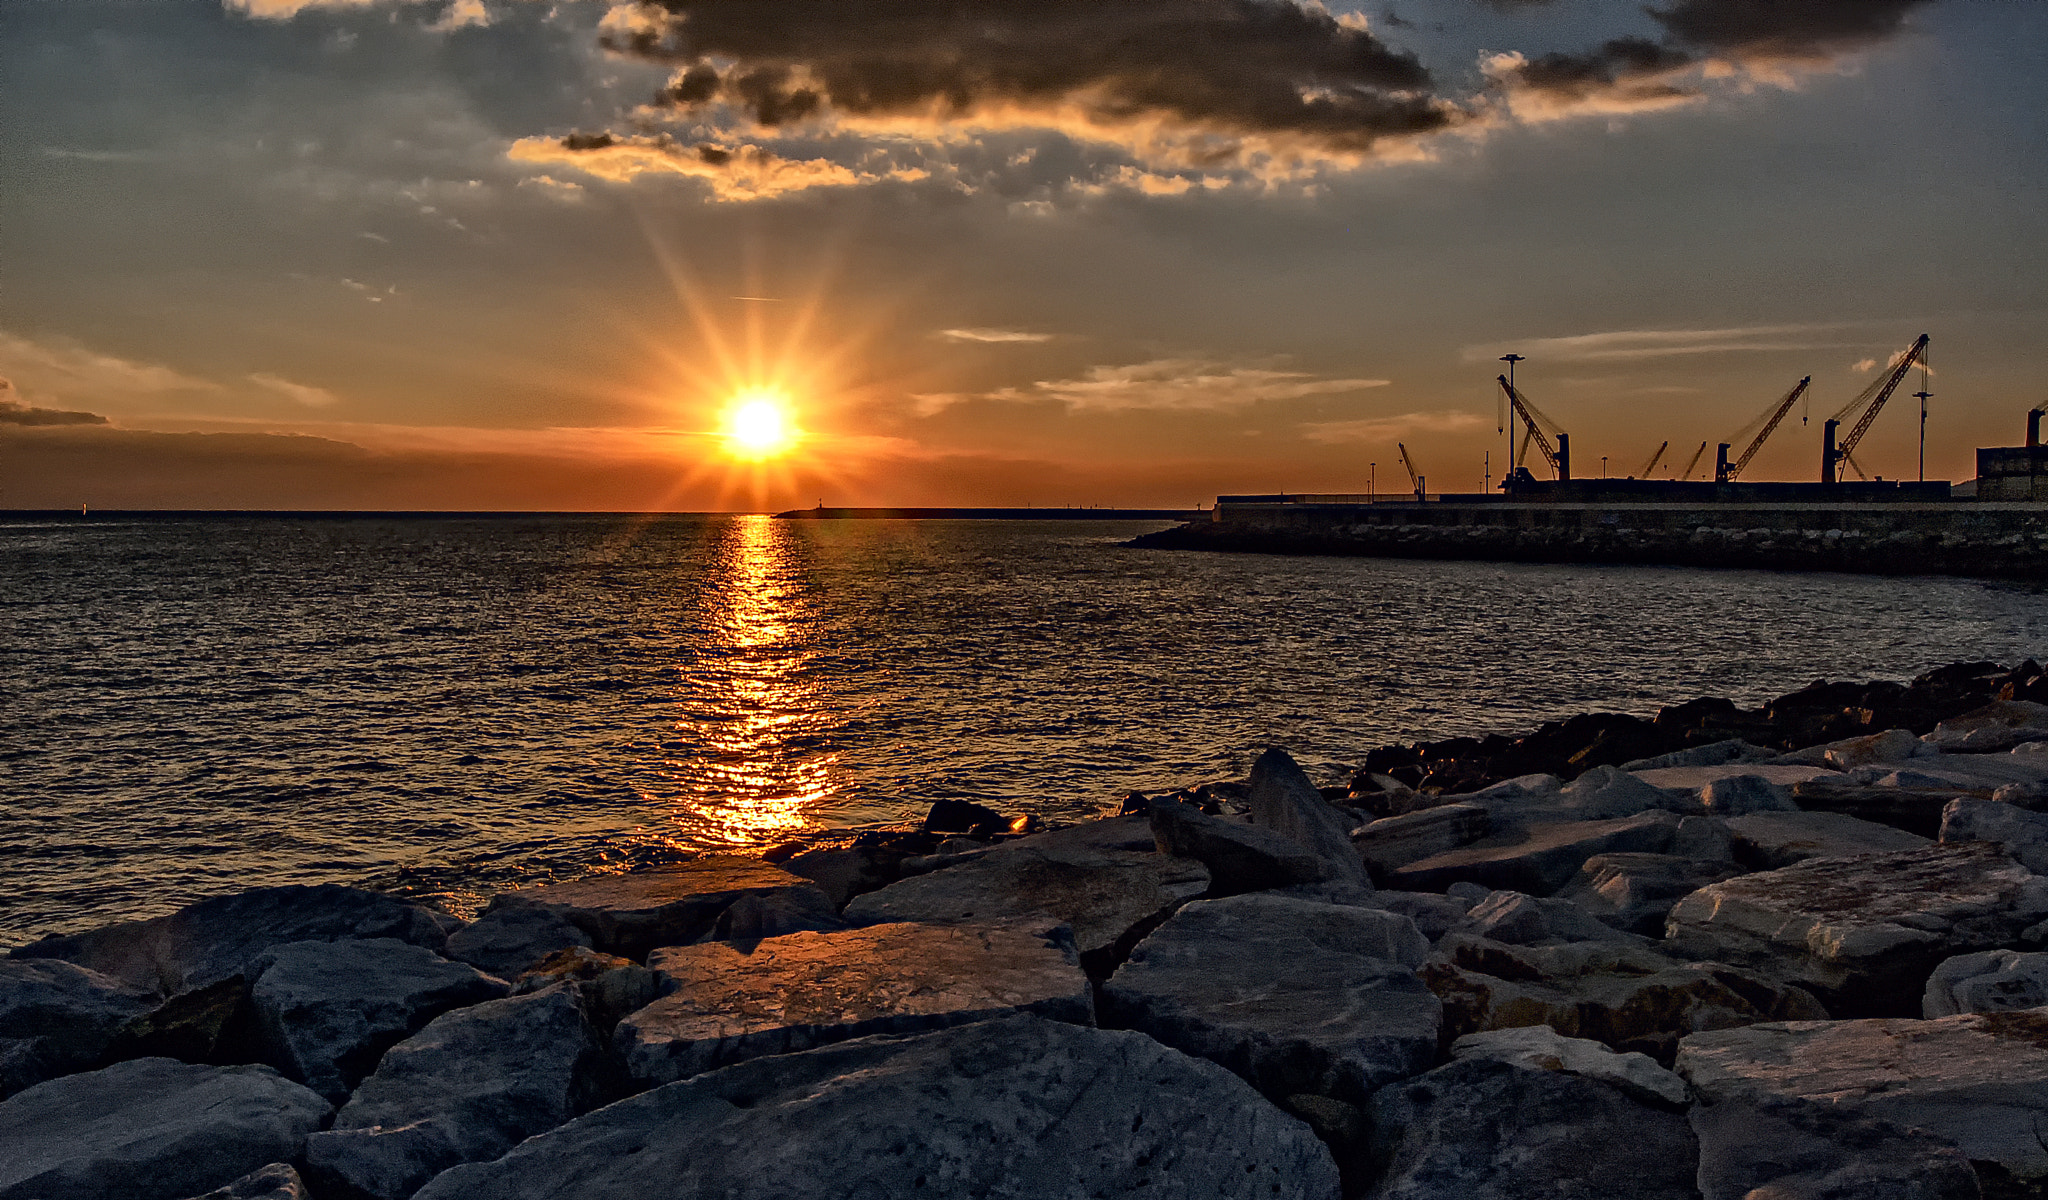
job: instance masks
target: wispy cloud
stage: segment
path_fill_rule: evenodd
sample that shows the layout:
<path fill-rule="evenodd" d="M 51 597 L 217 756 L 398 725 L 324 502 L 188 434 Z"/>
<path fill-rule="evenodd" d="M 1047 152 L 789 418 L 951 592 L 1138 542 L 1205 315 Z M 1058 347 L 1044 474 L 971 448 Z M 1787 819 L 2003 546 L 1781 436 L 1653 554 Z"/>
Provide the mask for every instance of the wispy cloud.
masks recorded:
<path fill-rule="evenodd" d="M 1626 360 L 1709 353 L 1802 351 L 1859 347 L 1865 343 L 1826 339 L 1822 335 L 1851 328 L 1847 323 L 1760 326 L 1687 330 L 1626 330 L 1463 346 L 1460 357 L 1467 362 L 1487 361 L 1511 352 L 1549 359 L 1570 360 Z"/>
<path fill-rule="evenodd" d="M 249 376 L 250 381 L 279 394 L 298 404 L 315 408 L 327 407 L 336 404 L 339 398 L 328 389 L 299 383 L 268 373 L 256 373 Z"/>
<path fill-rule="evenodd" d="M 932 393 L 913 397 L 919 415 L 929 415 L 968 400 L 1026 403 L 1059 402 L 1071 412 L 1178 411 L 1228 411 L 1262 403 L 1352 392 L 1389 385 L 1385 379 L 1324 378 L 1303 372 L 1243 366 L 1190 358 L 1163 358 L 1135 364 L 1091 367 L 1077 378 L 1044 381 L 982 393 Z"/>
<path fill-rule="evenodd" d="M 121 405 L 221 392 L 219 385 L 158 364 L 139 362 L 95 351 L 69 338 L 31 338 L 0 331 L 0 372 L 11 378 L 15 386 L 41 402 L 56 400 L 100 406 Z"/>
<path fill-rule="evenodd" d="M 946 341 L 972 343 L 1041 343 L 1053 340 L 1054 334 L 1020 330 L 980 327 L 938 330 L 934 336 Z"/>
<path fill-rule="evenodd" d="M 1419 433 L 1457 433 L 1479 429 L 1491 424 L 1491 418 L 1468 412 L 1454 410 L 1439 412 L 1413 412 L 1389 416 L 1340 421 L 1306 423 L 1300 426 L 1304 439 L 1327 444 L 1366 442 L 1382 442 Z"/>
<path fill-rule="evenodd" d="M 6 379 L 0 379 L 0 425 L 10 425 L 40 427 L 108 424 L 108 419 L 96 413 L 38 407 L 16 399 L 12 382 Z"/>

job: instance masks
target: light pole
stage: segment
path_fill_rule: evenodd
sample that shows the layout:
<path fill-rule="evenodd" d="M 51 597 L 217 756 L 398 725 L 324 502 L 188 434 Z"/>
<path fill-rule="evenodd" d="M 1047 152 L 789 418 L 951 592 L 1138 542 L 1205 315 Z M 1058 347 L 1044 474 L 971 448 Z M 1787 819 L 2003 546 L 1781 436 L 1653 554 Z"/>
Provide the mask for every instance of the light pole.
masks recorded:
<path fill-rule="evenodd" d="M 1602 472 L 1601 476 L 1603 480 L 1607 477 L 1607 470 L 1608 456 L 1602 456 L 1601 460 L 1602 464 Z"/>
<path fill-rule="evenodd" d="M 1483 494 L 1490 494 L 1491 489 L 1490 460 L 1490 449 L 1484 453 L 1483 462 L 1483 483 L 1482 488 Z"/>
<path fill-rule="evenodd" d="M 1925 482 L 1925 434 L 1928 412 L 1927 401 L 1933 394 L 1925 389 L 1925 382 L 1923 379 L 1923 389 L 1915 394 L 1920 401 L 1919 444 L 1919 481 Z"/>
<path fill-rule="evenodd" d="M 1369 503 L 1376 502 L 1376 462 L 1369 463 Z"/>

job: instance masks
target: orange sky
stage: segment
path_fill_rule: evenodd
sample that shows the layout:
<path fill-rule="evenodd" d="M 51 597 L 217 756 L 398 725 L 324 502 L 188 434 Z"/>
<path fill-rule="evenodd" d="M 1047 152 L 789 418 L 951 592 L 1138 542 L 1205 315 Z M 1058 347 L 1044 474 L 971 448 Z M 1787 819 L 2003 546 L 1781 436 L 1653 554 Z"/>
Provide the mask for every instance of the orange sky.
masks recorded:
<path fill-rule="evenodd" d="M 1813 478 L 1821 422 L 1921 331 L 1934 335 L 1928 475 L 1967 480 L 1975 446 L 2013 443 L 2042 388 L 2047 161 L 2037 63 L 2048 49 L 2048 15 L 2036 7 L 1874 0 L 1871 4 L 1446 0 L 1353 8 L 1255 0 L 1135 0 L 1128 8 L 990 0 L 980 33 L 929 0 L 816 5 L 405 0 L 185 0 L 146 7 L 85 0 L 17 11 L 0 55 L 19 112 L 0 129 L 10 220 L 0 224 L 0 507 L 759 510 L 825 504 L 1190 506 L 1232 492 L 1399 490 L 1403 441 L 1437 490 L 1478 490 L 1505 456 L 1492 377 L 1513 350 L 1524 389 L 1571 433 L 1578 473 L 1631 474 L 1667 439 L 1660 475 L 1748 424 L 1803 374 L 1813 395 L 1758 456 L 1748 478 Z M 785 398 L 798 435 L 785 454 L 750 462 L 723 434 L 736 395 L 763 388 Z M 1915 473 L 1917 372 L 1857 456 L 1887 478 Z M 920 93 L 909 61 L 962 74 Z"/>

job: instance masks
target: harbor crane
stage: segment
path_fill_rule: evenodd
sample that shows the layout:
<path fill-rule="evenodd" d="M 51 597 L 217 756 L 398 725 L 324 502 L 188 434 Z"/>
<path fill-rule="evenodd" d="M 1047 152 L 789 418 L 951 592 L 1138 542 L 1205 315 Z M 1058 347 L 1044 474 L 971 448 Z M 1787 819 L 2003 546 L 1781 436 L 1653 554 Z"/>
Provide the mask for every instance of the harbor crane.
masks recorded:
<path fill-rule="evenodd" d="M 1827 485 L 1839 482 L 1838 465 L 1849 458 L 1899 384 L 1917 362 L 1924 362 L 1930 338 L 1923 333 L 1910 348 L 1886 371 L 1868 385 L 1853 399 L 1824 423 L 1821 481 Z M 1847 436 L 1838 443 L 1836 435 L 1843 418 L 1864 404 L 1868 405 Z"/>
<path fill-rule="evenodd" d="M 1730 445 L 1726 443 L 1719 445 L 1715 476 L 1716 483 L 1734 483 L 1754 456 L 1811 384 L 1811 375 L 1803 378 L 1771 409 L 1760 431 L 1733 464 L 1728 461 L 1727 455 Z"/>
<path fill-rule="evenodd" d="M 1649 478 L 1652 472 L 1663 457 L 1670 444 L 1667 438 L 1656 450 L 1641 470 L 1629 478 Z"/>
<path fill-rule="evenodd" d="M 1553 420 L 1538 411 L 1524 394 L 1520 393 L 1504 374 L 1496 377 L 1514 413 L 1520 416 L 1526 427 L 1525 442 L 1532 438 L 1538 446 L 1560 482 L 1570 481 L 1569 437 Z M 1554 447 L 1545 431 L 1546 426 L 1556 433 L 1557 441 Z"/>
<path fill-rule="evenodd" d="M 2033 448 L 2040 446 L 2040 429 L 2042 416 L 2048 413 L 2048 401 L 2028 412 L 2026 447 Z"/>
<path fill-rule="evenodd" d="M 1415 497 L 1418 502 L 1425 500 L 1426 492 L 1426 481 L 1424 476 L 1418 473 L 1411 457 L 1404 443 L 1397 443 L 1401 460 L 1410 478 Z"/>
<path fill-rule="evenodd" d="M 1680 476 L 1681 480 L 1689 481 L 1692 473 L 1705 453 L 1708 443 L 1703 441 L 1690 459 L 1684 471 Z"/>

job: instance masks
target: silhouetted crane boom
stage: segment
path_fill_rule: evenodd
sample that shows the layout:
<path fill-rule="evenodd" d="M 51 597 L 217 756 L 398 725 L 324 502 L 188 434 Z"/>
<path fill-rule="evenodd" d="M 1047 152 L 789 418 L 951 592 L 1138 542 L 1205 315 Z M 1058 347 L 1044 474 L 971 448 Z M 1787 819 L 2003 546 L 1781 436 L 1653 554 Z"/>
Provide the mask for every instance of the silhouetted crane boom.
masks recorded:
<path fill-rule="evenodd" d="M 1656 450 L 1641 470 L 1637 473 L 1636 478 L 1649 478 L 1656 465 L 1660 462 L 1669 446 L 1668 438 Z"/>
<path fill-rule="evenodd" d="M 1527 429 L 1560 481 L 1567 481 L 1570 477 L 1568 436 L 1554 422 L 1536 410 L 1531 402 L 1510 383 L 1505 375 L 1497 376 L 1498 382 L 1514 411 L 1522 417 Z M 1545 426 L 1558 430 L 1558 442 L 1554 447 L 1545 431 Z"/>
<path fill-rule="evenodd" d="M 1708 443 L 1704 440 L 1689 461 L 1684 471 L 1680 476 L 1680 480 L 1689 480 L 1692 473 L 1707 449 Z"/>
<path fill-rule="evenodd" d="M 1930 340 L 1929 335 L 1923 333 L 1902 357 L 1883 375 L 1876 379 L 1824 424 L 1823 483 L 1836 482 L 1836 464 L 1848 458 L 1867 432 L 1893 392 L 1915 363 L 1923 361 Z M 1842 418 L 1867 401 L 1868 406 L 1846 437 L 1837 443 L 1834 436 Z"/>
<path fill-rule="evenodd" d="M 1734 482 L 1768 438 L 1775 430 L 1810 385 L 1812 377 L 1808 376 L 1801 379 L 1776 406 L 1760 431 L 1735 462 L 1729 465 L 1725 473 L 1717 482 Z"/>
<path fill-rule="evenodd" d="M 1405 443 L 1397 443 L 1401 460 L 1409 476 L 1414 493 L 1417 501 L 1423 501 L 1426 497 L 1425 486 L 1425 478 L 1417 470 L 1409 453 L 1406 449 Z"/>

